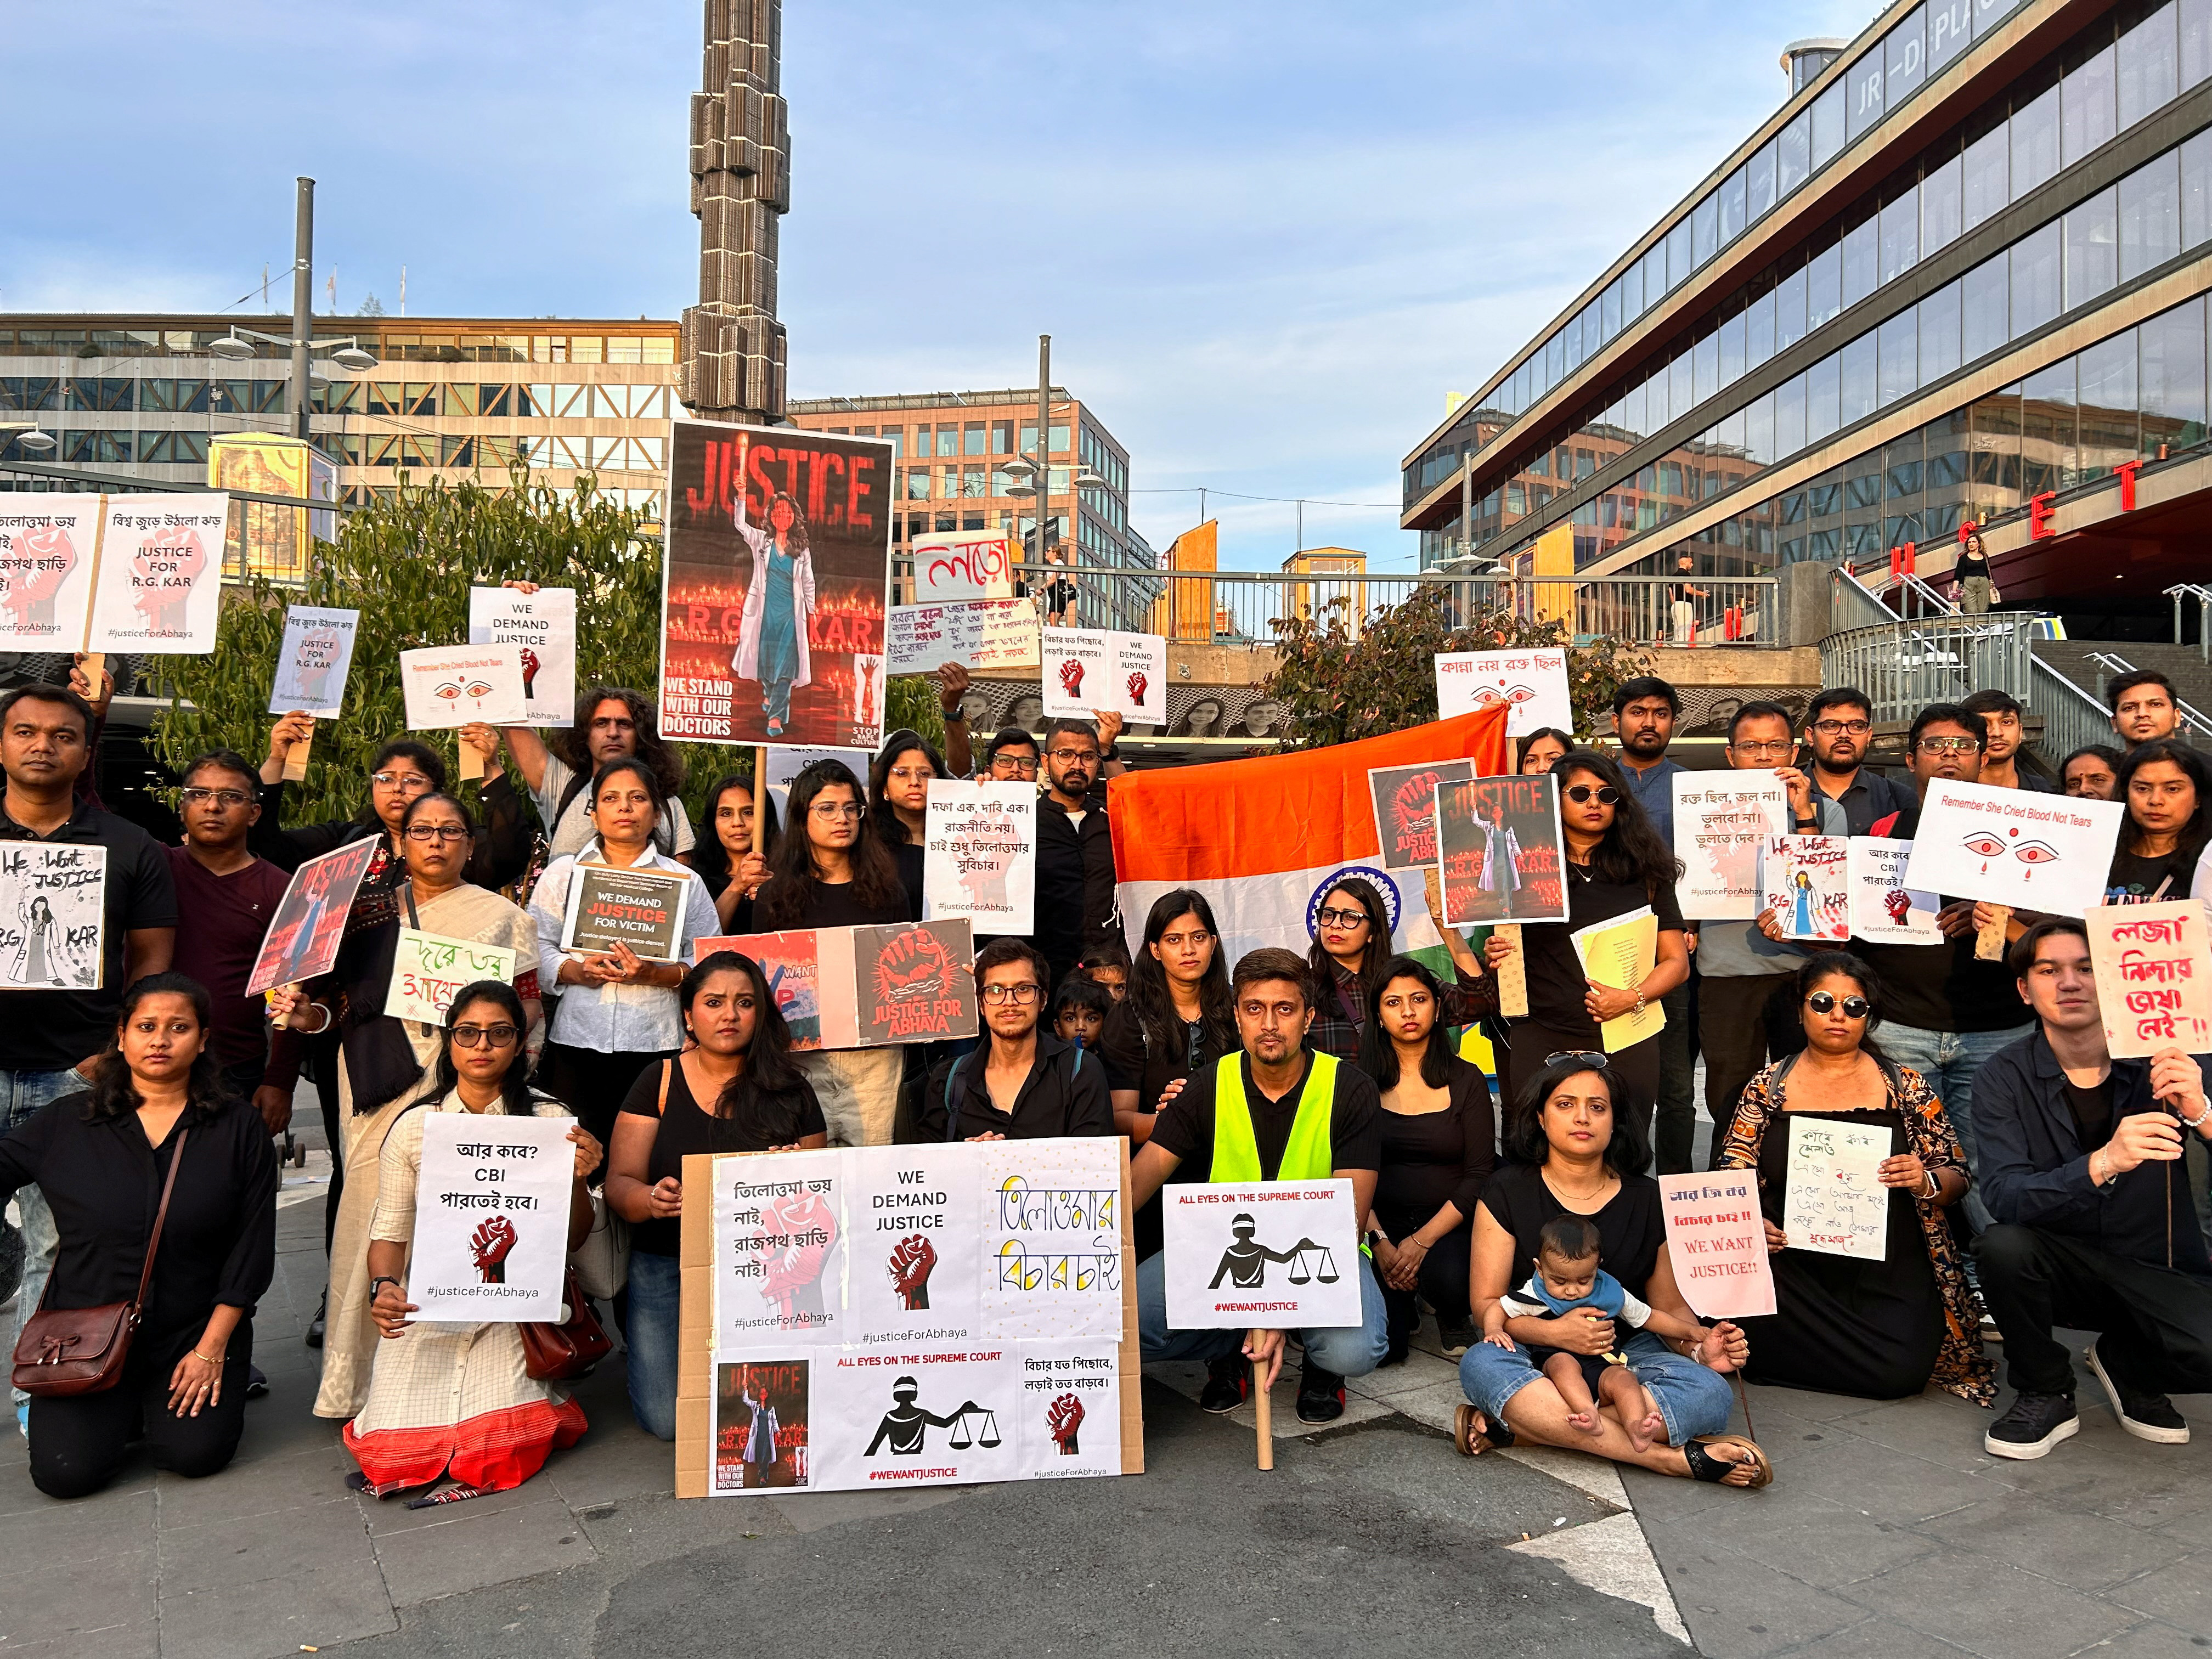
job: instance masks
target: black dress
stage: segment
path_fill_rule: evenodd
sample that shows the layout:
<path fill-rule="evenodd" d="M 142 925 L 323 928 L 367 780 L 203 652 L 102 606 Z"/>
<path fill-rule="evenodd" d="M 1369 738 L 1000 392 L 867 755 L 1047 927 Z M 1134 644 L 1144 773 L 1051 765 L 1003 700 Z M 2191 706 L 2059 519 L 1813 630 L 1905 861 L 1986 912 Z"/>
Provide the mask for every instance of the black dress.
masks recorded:
<path fill-rule="evenodd" d="M 1139 1112 L 1157 1112 L 1161 1094 L 1173 1083 L 1214 1065 L 1226 1051 L 1213 1038 L 1203 1022 L 1181 1023 L 1182 1042 L 1152 1043 L 1133 1006 L 1126 1000 L 1113 1005 L 1102 1031 L 1097 1050 L 1105 1066 L 1109 1090 L 1137 1091 Z M 1136 1255 L 1140 1261 L 1159 1253 L 1163 1247 L 1163 1212 L 1158 1195 L 1138 1210 L 1132 1222 Z M 1184 1164 L 1170 1181 L 1203 1181 L 1206 1171 Z"/>
<path fill-rule="evenodd" d="M 1419 1293 L 1429 1299 L 1446 1330 L 1472 1320 L 1469 1289 L 1474 1215 L 1495 1159 L 1495 1119 L 1488 1082 L 1480 1070 L 1456 1057 L 1451 1061 L 1448 1105 L 1439 1112 L 1406 1115 L 1383 1109 L 1381 1114 L 1382 1157 L 1373 1209 L 1385 1236 L 1395 1243 L 1422 1229 L 1447 1202 L 1459 1209 L 1462 1222 L 1427 1252 L 1419 1267 Z M 1392 1343 L 1409 1335 L 1419 1317 L 1413 1292 L 1383 1286 Z"/>
<path fill-rule="evenodd" d="M 1905 1398 L 1923 1392 L 1934 1370 L 1946 1326 L 1946 1314 L 1915 1200 L 1906 1190 L 1892 1188 L 1889 1196 L 1884 1260 L 1877 1262 L 1795 1248 L 1770 1254 L 1778 1311 L 1772 1316 L 1740 1320 L 1751 1349 L 1747 1381 L 1879 1400 Z M 1764 1214 L 1776 1227 L 1783 1227 L 1788 1179 L 1788 1119 L 1796 1116 L 1889 1131 L 1892 1156 L 1906 1150 L 1900 1113 L 1893 1108 L 1876 1111 L 1777 1113 L 1762 1139 L 1759 1165 Z"/>

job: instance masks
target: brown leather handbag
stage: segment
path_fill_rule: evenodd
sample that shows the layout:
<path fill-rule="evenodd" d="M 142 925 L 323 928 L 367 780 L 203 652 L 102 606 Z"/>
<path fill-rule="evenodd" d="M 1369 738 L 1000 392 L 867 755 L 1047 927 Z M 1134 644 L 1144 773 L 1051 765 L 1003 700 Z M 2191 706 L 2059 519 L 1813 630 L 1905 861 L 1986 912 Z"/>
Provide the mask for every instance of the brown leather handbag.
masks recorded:
<path fill-rule="evenodd" d="M 76 1309 L 52 1310 L 45 1305 L 53 1286 L 50 1277 L 39 1308 L 25 1322 L 13 1353 L 13 1386 L 30 1395 L 58 1398 L 102 1391 L 114 1386 L 121 1377 L 131 1341 L 141 1322 L 170 1199 L 189 1132 L 180 1128 L 163 1186 L 136 1296 L 131 1302 Z"/>
<path fill-rule="evenodd" d="M 565 1273 L 563 1296 L 569 1315 L 566 1323 L 523 1322 L 520 1326 L 527 1375 L 538 1380 L 564 1381 L 582 1376 L 611 1351 L 612 1345 L 579 1285 L 573 1267 Z"/>

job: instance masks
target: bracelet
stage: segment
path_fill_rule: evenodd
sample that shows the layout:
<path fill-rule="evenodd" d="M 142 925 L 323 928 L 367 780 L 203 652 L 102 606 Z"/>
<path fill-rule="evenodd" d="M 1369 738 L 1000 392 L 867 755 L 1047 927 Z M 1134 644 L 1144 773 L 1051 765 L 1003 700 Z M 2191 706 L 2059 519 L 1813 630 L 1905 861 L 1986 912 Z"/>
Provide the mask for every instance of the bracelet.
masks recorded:
<path fill-rule="evenodd" d="M 1926 1197 L 1931 1200 L 1940 1198 L 1942 1190 L 1940 1182 L 1934 1170 L 1923 1169 L 1923 1177 L 1927 1184 Z"/>
<path fill-rule="evenodd" d="M 1646 1010 L 1647 1000 L 1644 993 L 1640 989 L 1636 996 L 1632 1015 L 1639 1017 Z"/>
<path fill-rule="evenodd" d="M 221 1366 L 225 1361 L 226 1356 L 211 1357 L 202 1353 L 195 1347 L 191 1351 L 193 1357 L 200 1359 L 204 1363 Z"/>
<path fill-rule="evenodd" d="M 309 1005 L 323 1015 L 322 1023 L 314 1028 L 302 1031 L 301 1035 L 318 1036 L 327 1033 L 334 1021 L 334 1016 L 330 1006 L 318 1003 Z"/>
<path fill-rule="evenodd" d="M 2208 1103 L 2204 1110 L 2193 1119 L 2183 1118 L 2179 1120 L 2185 1127 L 2192 1131 L 2199 1130 L 2209 1121 L 2212 1121 L 2212 1103 Z"/>

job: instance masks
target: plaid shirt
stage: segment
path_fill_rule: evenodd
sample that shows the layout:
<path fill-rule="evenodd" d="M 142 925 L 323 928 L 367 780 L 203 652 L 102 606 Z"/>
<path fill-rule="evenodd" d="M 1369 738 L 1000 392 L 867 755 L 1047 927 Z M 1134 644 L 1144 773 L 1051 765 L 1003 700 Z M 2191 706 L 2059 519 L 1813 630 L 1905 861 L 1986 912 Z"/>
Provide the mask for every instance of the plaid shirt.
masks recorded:
<path fill-rule="evenodd" d="M 1332 982 L 1321 989 L 1319 1007 L 1306 1039 L 1306 1047 L 1315 1053 L 1328 1053 L 1346 1062 L 1358 1063 L 1365 1016 L 1364 995 L 1357 978 L 1332 958 L 1328 962 Z M 1492 1009 L 1486 988 L 1447 981 L 1443 984 L 1443 998 L 1439 1017 L 1447 1025 L 1468 1026 Z"/>

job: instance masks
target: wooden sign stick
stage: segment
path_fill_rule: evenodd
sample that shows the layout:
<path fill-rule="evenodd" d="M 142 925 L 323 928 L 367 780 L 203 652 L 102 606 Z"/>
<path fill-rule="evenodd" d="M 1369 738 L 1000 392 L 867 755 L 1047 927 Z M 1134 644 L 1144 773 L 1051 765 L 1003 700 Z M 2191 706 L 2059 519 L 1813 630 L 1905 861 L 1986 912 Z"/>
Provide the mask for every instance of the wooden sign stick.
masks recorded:
<path fill-rule="evenodd" d="M 99 499 L 90 577 L 91 595 L 88 606 L 82 647 L 85 653 L 82 668 L 96 702 L 105 668 L 106 652 L 92 652 L 90 646 L 99 606 L 100 568 L 104 550 L 106 507 L 110 497 L 102 493 Z"/>
<path fill-rule="evenodd" d="M 1991 919 L 1989 925 L 1977 931 L 1975 956 L 1977 960 L 1995 962 L 2002 960 L 2006 946 L 2008 927 L 2012 913 L 2009 906 L 1990 905 Z"/>
<path fill-rule="evenodd" d="M 283 781 L 303 783 L 307 777 L 307 768 L 313 740 L 312 724 L 308 736 L 292 744 L 288 748 L 282 775 Z"/>
<path fill-rule="evenodd" d="M 1509 1018 L 1528 1018 L 1529 1010 L 1525 957 L 1522 945 L 1522 927 L 1516 923 L 1503 923 L 1493 929 L 1497 936 L 1508 941 L 1514 947 L 1510 954 L 1493 969 L 1498 979 L 1500 1015 Z"/>
<path fill-rule="evenodd" d="M 1274 1466 L 1272 1430 L 1271 1395 L 1265 1385 L 1265 1369 L 1261 1362 L 1254 1359 L 1251 1363 L 1257 1442 L 1257 1468 L 1262 1471 L 1272 1471 Z M 1255 1346 L 1264 1333 L 1255 1329 L 1248 1334 L 1248 1343 Z"/>

